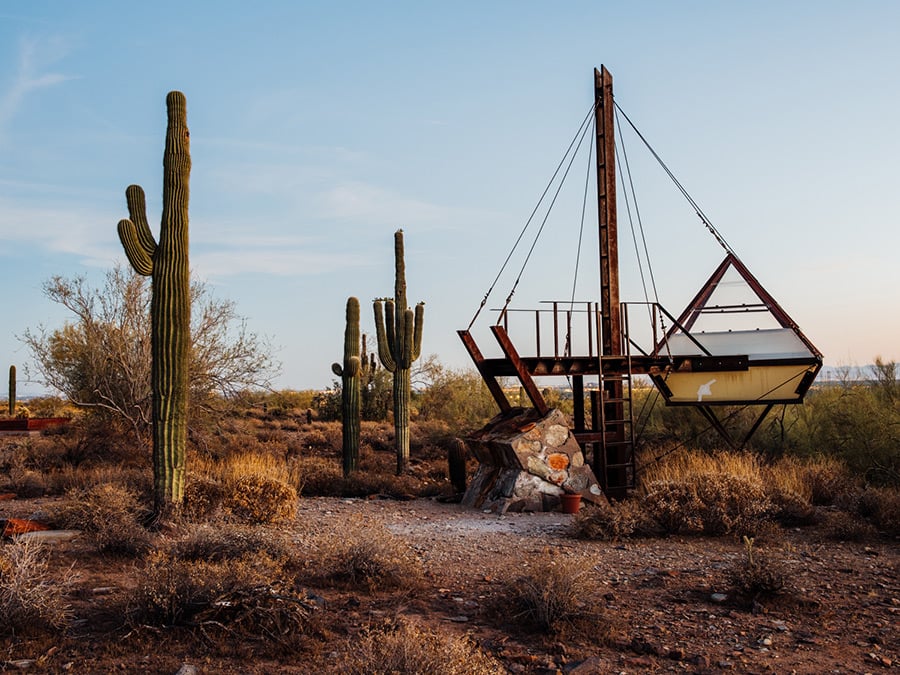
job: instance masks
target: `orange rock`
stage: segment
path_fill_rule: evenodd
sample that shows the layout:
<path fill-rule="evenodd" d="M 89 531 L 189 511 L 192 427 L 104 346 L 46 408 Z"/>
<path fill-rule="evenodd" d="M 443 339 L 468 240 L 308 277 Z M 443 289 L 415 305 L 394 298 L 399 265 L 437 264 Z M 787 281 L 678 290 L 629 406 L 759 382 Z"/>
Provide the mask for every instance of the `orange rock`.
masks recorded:
<path fill-rule="evenodd" d="M 551 469 L 555 471 L 561 471 L 566 469 L 570 463 L 568 455 L 561 453 L 553 453 L 548 455 L 547 462 Z"/>

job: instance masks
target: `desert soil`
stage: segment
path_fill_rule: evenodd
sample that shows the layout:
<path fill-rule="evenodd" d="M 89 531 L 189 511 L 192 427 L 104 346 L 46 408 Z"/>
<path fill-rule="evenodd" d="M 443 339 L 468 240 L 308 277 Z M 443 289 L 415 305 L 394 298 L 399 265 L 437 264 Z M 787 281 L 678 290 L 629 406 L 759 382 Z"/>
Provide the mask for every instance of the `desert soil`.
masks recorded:
<path fill-rule="evenodd" d="M 554 513 L 495 515 L 426 499 L 410 500 L 301 498 L 296 528 L 338 535 L 347 521 L 371 528 L 384 528 L 406 542 L 424 563 L 428 582 L 423 590 L 402 596 L 315 590 L 326 598 L 326 610 L 347 635 L 393 613 L 406 614 L 442 632 L 468 633 L 512 672 L 573 674 L 663 672 L 712 673 L 889 673 L 900 661 L 900 542 L 882 538 L 856 543 L 827 541 L 816 528 L 790 529 L 766 549 L 784 561 L 790 587 L 781 596 L 752 604 L 733 595 L 727 582 L 728 571 L 746 556 L 742 543 L 730 538 L 673 537 L 605 542 L 580 541 L 567 534 L 574 516 Z M 10 640 L 0 641 L 0 671 L 23 667 L 36 672 L 177 672 L 183 663 L 194 665 L 199 673 L 283 673 L 330 672 L 336 656 L 326 648 L 316 655 L 261 659 L 219 655 L 167 630 L 128 631 L 112 622 L 83 622 L 55 639 Z M 505 622 L 491 606 L 503 584 L 547 557 L 573 560 L 596 577 L 601 590 L 586 600 L 602 610 L 613 630 L 605 641 L 585 634 L 537 635 Z M 56 545 L 51 554 L 56 573 L 74 578 L 73 605 L 76 612 L 90 616 L 91 608 L 125 592 L 135 581 L 140 562 L 93 555 L 84 539 Z M 46 508 L 48 500 L 16 500 L 4 503 L 0 517 L 24 517 Z"/>

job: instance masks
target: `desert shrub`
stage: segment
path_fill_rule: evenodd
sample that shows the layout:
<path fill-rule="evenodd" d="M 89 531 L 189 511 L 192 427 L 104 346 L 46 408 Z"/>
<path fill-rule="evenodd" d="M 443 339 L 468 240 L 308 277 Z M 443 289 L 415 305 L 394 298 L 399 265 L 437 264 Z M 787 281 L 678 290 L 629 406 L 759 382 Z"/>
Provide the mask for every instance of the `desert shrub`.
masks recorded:
<path fill-rule="evenodd" d="M 659 523 L 650 515 L 642 502 L 634 499 L 596 507 L 583 508 L 575 518 L 572 525 L 572 533 L 576 538 L 602 540 L 616 540 L 621 538 L 657 536 L 663 531 Z"/>
<path fill-rule="evenodd" d="M 872 541 L 877 535 L 877 531 L 874 526 L 857 514 L 852 514 L 842 510 L 835 510 L 825 515 L 822 531 L 826 539 L 838 541 L 855 542 Z"/>
<path fill-rule="evenodd" d="M 892 488 L 869 487 L 859 495 L 857 509 L 860 515 L 867 519 L 880 531 L 892 536 L 900 535 L 900 490 Z"/>
<path fill-rule="evenodd" d="M 763 520 L 774 513 L 775 509 L 769 495 L 759 460 L 750 454 L 721 452 L 710 454 L 684 451 L 668 457 L 663 461 L 647 466 L 642 474 L 641 497 L 647 510 L 668 532 L 719 535 L 734 533 L 739 535 L 752 534 Z"/>
<path fill-rule="evenodd" d="M 784 488 L 777 484 L 768 486 L 767 495 L 772 504 L 772 514 L 775 520 L 785 526 L 802 526 L 815 524 L 820 521 L 820 517 L 815 507 L 801 494 Z"/>
<path fill-rule="evenodd" d="M 376 590 L 416 590 L 424 578 L 421 562 L 401 540 L 382 528 L 373 528 L 351 521 L 342 530 L 339 537 L 332 535 L 319 543 L 318 558 L 313 572 L 324 583 L 342 587 Z"/>
<path fill-rule="evenodd" d="M 180 536 L 169 543 L 168 550 L 171 556 L 180 560 L 189 561 L 203 560 L 213 562 L 238 559 L 262 552 L 280 564 L 287 565 L 295 555 L 295 548 L 283 534 L 262 528 L 234 525 L 224 528 L 205 525 L 194 525 L 186 528 Z"/>
<path fill-rule="evenodd" d="M 818 457 L 810 459 L 802 465 L 803 479 L 809 490 L 809 497 L 812 504 L 817 505 L 833 505 L 840 496 L 853 491 L 856 486 L 856 482 L 848 470 L 846 465 L 837 459 L 828 457 Z"/>
<path fill-rule="evenodd" d="M 296 514 L 298 494 L 296 490 L 290 485 L 276 478 L 250 474 L 228 482 L 222 504 L 224 509 L 232 516 L 243 522 L 264 524 L 282 522 L 292 519 Z"/>
<path fill-rule="evenodd" d="M 818 456 L 824 453 L 843 462 L 852 475 L 863 477 L 870 483 L 885 485 L 900 485 L 900 455 L 896 450 L 900 443 L 900 398 L 897 394 L 897 384 L 884 376 L 893 364 L 876 363 L 875 381 L 865 384 L 854 383 L 849 379 L 834 386 L 813 389 L 802 406 L 791 406 L 791 413 L 795 418 L 788 439 L 791 452 L 804 456 Z"/>
<path fill-rule="evenodd" d="M 750 600 L 755 601 L 778 594 L 785 590 L 788 582 L 788 572 L 785 564 L 772 553 L 754 548 L 754 540 L 745 536 L 743 540 L 744 544 L 744 557 L 729 570 L 728 576 L 732 587 L 740 595 Z"/>
<path fill-rule="evenodd" d="M 225 487 L 221 481 L 204 475 L 198 475 L 190 473 L 185 481 L 184 498 L 182 509 L 183 516 L 189 521 L 196 522 L 209 520 L 221 514 L 226 491 Z"/>
<path fill-rule="evenodd" d="M 70 492 L 66 501 L 54 511 L 51 517 L 55 523 L 65 528 L 82 530 L 90 535 L 93 542 L 100 552 L 119 555 L 138 555 L 147 551 L 152 543 L 152 537 L 143 524 L 150 520 L 149 500 L 139 500 L 134 492 L 118 484 L 105 483 Z"/>
<path fill-rule="evenodd" d="M 64 628 L 70 617 L 70 610 L 65 601 L 66 585 L 52 578 L 48 569 L 47 552 L 40 545 L 25 538 L 0 546 L 0 635 L 25 634 Z"/>
<path fill-rule="evenodd" d="M 142 572 L 141 581 L 130 597 L 129 621 L 135 625 L 168 626 L 188 626 L 208 636 L 217 631 L 224 631 L 223 644 L 233 640 L 274 643 L 286 648 L 297 648 L 301 637 L 316 631 L 320 608 L 313 598 L 284 576 L 281 565 L 265 553 L 257 552 L 223 560 L 183 559 L 170 551 L 162 550 L 151 553 Z"/>
<path fill-rule="evenodd" d="M 596 598 L 600 593 L 600 589 L 589 568 L 571 560 L 544 558 L 537 561 L 526 574 L 506 581 L 492 599 L 495 613 L 529 630 L 554 633 L 561 633 L 573 628 L 581 632 L 587 631 L 600 638 L 609 637 L 611 625 L 608 619 L 598 612 Z"/>
<path fill-rule="evenodd" d="M 724 474 L 703 476 L 686 482 L 660 481 L 647 484 L 643 502 L 649 514 L 662 525 L 665 530 L 672 533 L 687 533 L 716 535 L 752 533 L 758 522 L 773 512 L 773 507 L 761 484 L 746 477 Z"/>
<path fill-rule="evenodd" d="M 366 630 L 346 646 L 335 670 L 350 675 L 417 675 L 426 673 L 430 675 L 492 675 L 506 671 L 503 665 L 478 647 L 470 638 L 457 636 L 424 628 L 408 620 L 399 619 Z"/>
<path fill-rule="evenodd" d="M 48 492 L 52 494 L 65 494 L 72 491 L 85 490 L 101 484 L 115 484 L 123 487 L 136 494 L 142 495 L 149 494 L 152 488 L 152 477 L 147 469 L 115 464 L 93 464 L 78 466 L 67 466 L 46 475 Z"/>
<path fill-rule="evenodd" d="M 348 477 L 343 477 L 339 461 L 318 457 L 303 457 L 297 459 L 295 469 L 298 474 L 303 476 L 303 494 L 307 496 L 356 497 L 366 497 L 372 495 L 383 495 L 396 498 L 407 499 L 417 495 L 422 496 L 430 496 L 447 493 L 450 488 L 446 481 L 425 481 L 418 479 L 413 475 L 396 476 L 393 472 L 395 467 L 393 463 L 380 466 L 365 457 L 361 462 L 359 470 Z"/>

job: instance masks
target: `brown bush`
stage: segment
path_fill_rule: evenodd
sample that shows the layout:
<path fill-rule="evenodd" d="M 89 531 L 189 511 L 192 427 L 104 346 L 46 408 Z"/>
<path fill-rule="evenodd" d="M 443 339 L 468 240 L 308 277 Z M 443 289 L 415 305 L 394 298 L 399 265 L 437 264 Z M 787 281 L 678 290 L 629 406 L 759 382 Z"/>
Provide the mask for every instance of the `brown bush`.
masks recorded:
<path fill-rule="evenodd" d="M 744 558 L 732 567 L 729 573 L 729 579 L 732 587 L 743 597 L 755 601 L 778 594 L 785 590 L 788 580 L 787 566 L 772 553 L 754 548 L 754 539 L 744 536 Z"/>
<path fill-rule="evenodd" d="M 517 578 L 506 581 L 494 595 L 491 602 L 495 614 L 513 622 L 528 630 L 558 634 L 571 629 L 581 633 L 587 632 L 602 639 L 610 637 L 612 628 L 609 619 L 597 610 L 596 599 L 600 594 L 600 589 L 589 568 L 570 560 L 545 558 L 539 559 L 529 572 Z"/>
<path fill-rule="evenodd" d="M 350 522 L 343 528 L 319 542 L 317 559 L 311 566 L 312 573 L 324 583 L 344 587 L 371 590 L 415 590 L 421 585 L 424 575 L 420 561 L 402 541 L 383 529 L 366 526 L 362 523 Z"/>
<path fill-rule="evenodd" d="M 226 492 L 222 503 L 224 508 L 228 513 L 242 522 L 263 524 L 283 522 L 291 519 L 296 515 L 298 494 L 296 490 L 290 485 L 278 479 L 257 475 L 246 475 L 226 484 Z"/>
<path fill-rule="evenodd" d="M 859 495 L 857 508 L 860 515 L 866 518 L 880 531 L 891 536 L 900 536 L 900 490 L 893 488 L 870 487 Z"/>
<path fill-rule="evenodd" d="M 136 494 L 127 488 L 117 484 L 103 483 L 81 490 L 73 490 L 68 495 L 68 500 L 52 512 L 51 519 L 57 524 L 68 529 L 77 529 L 88 533 L 96 547 L 101 552 L 126 556 L 139 555 L 147 551 L 152 543 L 152 536 L 143 524 L 150 521 L 151 513 L 146 500 L 139 500 Z"/>
<path fill-rule="evenodd" d="M 281 566 L 287 565 L 294 559 L 296 547 L 292 545 L 284 534 L 267 530 L 263 528 L 232 525 L 227 527 L 214 527 L 207 525 L 195 525 L 187 528 L 183 534 L 169 544 L 168 551 L 172 557 L 185 561 L 203 561 L 216 562 L 239 559 L 260 552 L 264 553 Z"/>
<path fill-rule="evenodd" d="M 65 601 L 66 582 L 61 583 L 51 577 L 48 571 L 47 552 L 38 544 L 24 538 L 0 547 L 0 635 L 19 634 L 30 634 L 45 631 L 56 631 L 64 627 L 71 617 L 71 611 Z"/>
<path fill-rule="evenodd" d="M 205 475 L 198 475 L 190 473 L 185 483 L 182 513 L 186 520 L 196 522 L 209 520 L 221 514 L 227 487 L 219 480 Z"/>
<path fill-rule="evenodd" d="M 156 551 L 150 555 L 142 574 L 141 582 L 130 597 L 129 621 L 134 625 L 168 626 L 175 625 L 187 626 L 209 637 L 219 632 L 224 633 L 213 644 L 221 642 L 225 649 L 230 641 L 257 641 L 291 650 L 299 648 L 303 636 L 318 631 L 319 606 L 309 594 L 297 588 L 291 579 L 284 578 L 282 566 L 266 554 L 258 552 L 218 561 L 181 559 L 169 551 Z"/>
<path fill-rule="evenodd" d="M 378 675 L 411 674 L 445 675 L 493 675 L 507 671 L 502 664 L 479 648 L 471 639 L 423 628 L 411 621 L 400 619 L 367 630 L 347 644 L 335 670 L 350 675 Z"/>
<path fill-rule="evenodd" d="M 856 542 L 870 541 L 876 538 L 878 533 L 874 526 L 857 514 L 852 514 L 845 511 L 838 510 L 828 513 L 825 517 L 822 532 L 826 538 L 837 541 Z"/>
<path fill-rule="evenodd" d="M 647 511 L 643 503 L 635 498 L 625 501 L 594 507 L 583 508 L 575 518 L 572 525 L 572 533 L 577 539 L 616 540 L 621 538 L 658 536 L 663 533 L 663 528 Z"/>
<path fill-rule="evenodd" d="M 752 533 L 760 521 L 773 512 L 773 505 L 759 481 L 748 477 L 725 474 L 695 476 L 682 482 L 670 481 L 659 481 L 646 485 L 643 501 L 647 510 L 668 532 L 719 535 Z"/>

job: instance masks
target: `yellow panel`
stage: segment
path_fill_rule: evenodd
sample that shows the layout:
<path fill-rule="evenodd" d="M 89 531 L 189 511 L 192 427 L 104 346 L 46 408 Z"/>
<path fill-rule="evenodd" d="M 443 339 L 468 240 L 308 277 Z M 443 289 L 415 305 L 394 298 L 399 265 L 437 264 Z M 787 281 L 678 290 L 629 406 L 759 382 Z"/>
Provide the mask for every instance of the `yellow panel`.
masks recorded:
<path fill-rule="evenodd" d="M 673 403 L 724 403 L 735 402 L 801 400 L 795 390 L 804 374 L 814 368 L 804 365 L 773 365 L 769 366 L 751 366 L 748 371 L 672 372 L 665 381 L 673 395 L 667 399 Z"/>

